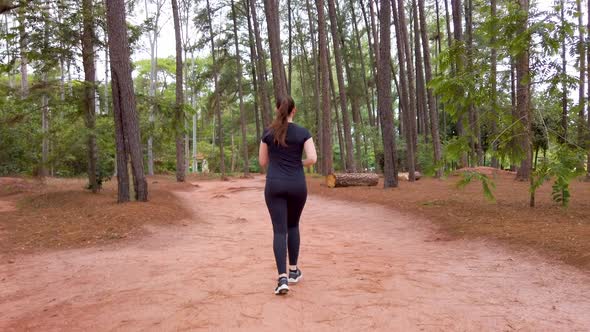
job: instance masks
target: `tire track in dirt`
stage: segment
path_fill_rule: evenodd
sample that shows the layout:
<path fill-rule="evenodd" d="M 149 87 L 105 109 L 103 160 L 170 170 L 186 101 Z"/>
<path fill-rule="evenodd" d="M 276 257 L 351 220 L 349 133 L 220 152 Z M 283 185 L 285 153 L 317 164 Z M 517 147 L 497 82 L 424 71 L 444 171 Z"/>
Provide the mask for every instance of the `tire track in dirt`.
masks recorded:
<path fill-rule="evenodd" d="M 436 241 L 437 235 L 427 223 L 377 205 L 345 202 L 310 196 L 302 217 L 301 267 L 304 273 L 302 284 L 292 286 L 287 297 L 274 297 L 275 270 L 272 249 L 272 229 L 263 197 L 264 179 L 257 179 L 227 182 L 201 182 L 195 192 L 180 192 L 176 194 L 194 213 L 196 222 L 186 221 L 186 227 L 152 228 L 153 234 L 140 240 L 106 247 L 64 251 L 20 257 L 12 264 L 0 263 L 0 331 L 40 330 L 47 331 L 72 330 L 103 331 L 137 330 L 160 331 L 270 331 L 283 330 L 306 331 L 475 331 L 584 331 L 590 329 L 590 276 L 568 266 L 547 261 L 531 253 L 515 253 L 491 243 L 480 241 Z"/>

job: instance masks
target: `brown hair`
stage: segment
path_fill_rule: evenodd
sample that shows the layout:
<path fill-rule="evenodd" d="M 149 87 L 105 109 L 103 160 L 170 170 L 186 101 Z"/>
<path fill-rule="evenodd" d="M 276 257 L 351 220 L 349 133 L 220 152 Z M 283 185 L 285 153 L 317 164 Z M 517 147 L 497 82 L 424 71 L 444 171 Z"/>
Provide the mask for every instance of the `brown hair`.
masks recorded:
<path fill-rule="evenodd" d="M 288 118 L 291 113 L 295 107 L 295 103 L 291 96 L 279 97 L 276 102 L 276 112 L 277 114 L 273 122 L 270 127 L 272 131 L 274 138 L 275 144 L 279 144 L 286 147 L 286 138 L 288 126 Z"/>

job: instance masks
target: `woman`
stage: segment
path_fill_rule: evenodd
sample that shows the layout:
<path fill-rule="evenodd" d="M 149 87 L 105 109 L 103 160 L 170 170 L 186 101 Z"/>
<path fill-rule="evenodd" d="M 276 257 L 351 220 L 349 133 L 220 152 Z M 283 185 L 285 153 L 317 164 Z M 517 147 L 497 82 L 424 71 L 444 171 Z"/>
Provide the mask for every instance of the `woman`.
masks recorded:
<path fill-rule="evenodd" d="M 259 162 L 262 167 L 269 165 L 267 173 L 265 192 L 265 200 L 272 220 L 274 237 L 273 248 L 279 276 L 275 294 L 281 295 L 289 292 L 288 282 L 297 283 L 302 279 L 302 272 L 297 266 L 300 242 L 299 227 L 299 221 L 307 196 L 307 191 L 304 171 L 303 167 L 313 165 L 317 159 L 317 155 L 311 134 L 308 130 L 293 123 L 293 118 L 296 113 L 294 101 L 289 95 L 276 101 L 276 117 L 270 127 L 264 131 L 259 151 Z M 289 275 L 286 270 L 286 263 L 287 251 L 289 258 Z M 306 159 L 302 160 L 302 152 L 305 151 Z"/>

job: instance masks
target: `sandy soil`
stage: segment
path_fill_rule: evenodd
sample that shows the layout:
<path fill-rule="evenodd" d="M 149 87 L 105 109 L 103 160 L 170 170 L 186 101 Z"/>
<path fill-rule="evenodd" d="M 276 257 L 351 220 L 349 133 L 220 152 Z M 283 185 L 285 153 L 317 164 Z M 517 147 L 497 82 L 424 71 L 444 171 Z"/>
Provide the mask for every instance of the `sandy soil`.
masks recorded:
<path fill-rule="evenodd" d="M 186 220 L 186 226 L 152 227 L 153 235 L 104 247 L 58 251 L 0 260 L 0 331 L 130 331 L 278 331 L 368 331 L 590 331 L 590 276 L 572 267 L 548 261 L 533 254 L 511 252 L 495 244 L 481 241 L 449 240 L 439 234 L 427 223 L 375 204 L 348 202 L 310 196 L 302 218 L 301 267 L 304 273 L 303 282 L 291 287 L 291 293 L 283 298 L 273 295 L 275 272 L 271 243 L 271 228 L 262 193 L 264 179 L 227 182 L 200 182 L 197 191 L 176 193 L 194 213 L 193 220 Z"/>

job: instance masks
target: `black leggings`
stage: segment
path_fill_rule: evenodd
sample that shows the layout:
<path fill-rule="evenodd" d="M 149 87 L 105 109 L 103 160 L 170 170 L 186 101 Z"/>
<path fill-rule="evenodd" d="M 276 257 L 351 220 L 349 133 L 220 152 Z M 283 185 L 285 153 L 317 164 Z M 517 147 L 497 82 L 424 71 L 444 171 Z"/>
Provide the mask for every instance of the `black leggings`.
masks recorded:
<path fill-rule="evenodd" d="M 289 265 L 297 265 L 300 244 L 299 221 L 307 196 L 306 180 L 295 181 L 272 179 L 266 179 L 265 199 L 272 221 L 274 237 L 273 242 L 273 247 L 278 273 L 282 274 L 286 273 L 286 264 L 287 248 L 288 246 Z"/>

